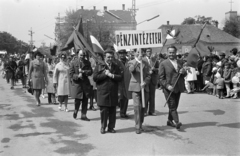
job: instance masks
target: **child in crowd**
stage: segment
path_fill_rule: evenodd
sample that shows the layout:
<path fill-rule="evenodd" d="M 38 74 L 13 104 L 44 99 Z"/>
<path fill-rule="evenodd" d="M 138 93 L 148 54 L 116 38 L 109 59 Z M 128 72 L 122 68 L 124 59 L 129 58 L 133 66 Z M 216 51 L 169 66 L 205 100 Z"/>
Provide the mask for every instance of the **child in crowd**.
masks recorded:
<path fill-rule="evenodd" d="M 224 84 L 224 80 L 221 76 L 221 75 L 217 73 L 218 74 L 215 74 L 216 79 L 215 83 L 218 95 L 219 99 L 223 99 Z"/>
<path fill-rule="evenodd" d="M 54 87 L 53 82 L 53 73 L 54 72 L 50 71 L 48 73 L 48 84 L 46 89 L 48 94 L 48 103 L 51 104 L 51 103 L 56 104 L 56 100 L 55 96 L 56 90 Z"/>
<path fill-rule="evenodd" d="M 205 82 L 205 86 L 202 90 L 202 91 L 206 90 L 207 94 L 212 95 L 213 94 L 213 90 L 214 86 L 212 82 L 211 84 L 211 82 L 206 80 Z"/>

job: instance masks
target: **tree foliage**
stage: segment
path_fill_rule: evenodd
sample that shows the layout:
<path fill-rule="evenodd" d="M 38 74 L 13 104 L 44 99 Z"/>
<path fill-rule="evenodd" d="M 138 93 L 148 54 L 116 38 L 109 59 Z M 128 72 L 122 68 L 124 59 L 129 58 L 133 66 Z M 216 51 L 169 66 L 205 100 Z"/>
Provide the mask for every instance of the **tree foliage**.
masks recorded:
<path fill-rule="evenodd" d="M 18 40 L 13 36 L 10 33 L 6 32 L 0 32 L 0 50 L 6 50 L 8 54 L 21 53 L 19 54 L 25 53 L 28 49 L 28 44 L 23 42 L 24 41 Z"/>
<path fill-rule="evenodd" d="M 206 24 L 213 25 L 217 23 L 215 22 L 219 23 L 218 22 L 217 20 L 213 20 L 212 17 L 207 17 L 199 15 L 198 15 L 194 17 L 191 17 L 185 18 L 183 22 L 181 23 L 182 25 L 187 24 L 191 25 L 192 24 L 203 24 L 208 23 Z"/>
<path fill-rule="evenodd" d="M 240 38 L 240 21 L 236 19 L 232 18 L 230 19 L 225 21 L 224 25 L 223 30 L 224 31 L 232 35 L 233 36 L 238 37 L 236 38 Z"/>
<path fill-rule="evenodd" d="M 83 19 L 83 28 L 84 34 L 83 34 L 89 44 L 91 44 L 89 37 L 89 32 L 96 37 L 96 38 L 104 48 L 108 45 L 110 44 L 109 37 L 112 32 L 113 34 L 113 29 L 109 24 L 102 21 L 100 16 L 94 17 L 90 18 L 92 19 L 87 19 L 83 16 L 84 17 L 81 17 L 78 11 L 72 10 L 67 10 L 66 12 L 66 16 L 64 20 L 64 23 L 62 24 L 60 29 L 61 33 L 57 33 L 62 35 L 60 37 L 62 44 L 62 46 L 64 46 L 72 32 L 77 25 L 81 18 Z M 55 30 L 59 32 L 59 28 L 57 25 Z"/>

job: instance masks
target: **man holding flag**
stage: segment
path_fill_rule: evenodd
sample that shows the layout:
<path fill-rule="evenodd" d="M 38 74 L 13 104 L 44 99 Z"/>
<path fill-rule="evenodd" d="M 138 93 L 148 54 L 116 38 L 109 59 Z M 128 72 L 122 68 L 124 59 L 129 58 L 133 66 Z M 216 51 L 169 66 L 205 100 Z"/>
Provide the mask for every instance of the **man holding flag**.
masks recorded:
<path fill-rule="evenodd" d="M 185 90 L 184 77 L 186 76 L 186 72 L 183 68 L 183 66 L 181 63 L 181 61 L 177 60 L 177 49 L 175 46 L 171 46 L 167 48 L 168 54 L 168 59 L 164 60 L 160 65 L 159 74 L 160 82 L 163 87 L 163 92 L 167 101 L 168 107 L 169 107 L 169 111 L 167 125 L 172 127 L 176 127 L 179 130 L 182 125 L 182 124 L 179 120 L 179 118 L 177 110 L 179 103 L 181 92 L 184 92 Z"/>

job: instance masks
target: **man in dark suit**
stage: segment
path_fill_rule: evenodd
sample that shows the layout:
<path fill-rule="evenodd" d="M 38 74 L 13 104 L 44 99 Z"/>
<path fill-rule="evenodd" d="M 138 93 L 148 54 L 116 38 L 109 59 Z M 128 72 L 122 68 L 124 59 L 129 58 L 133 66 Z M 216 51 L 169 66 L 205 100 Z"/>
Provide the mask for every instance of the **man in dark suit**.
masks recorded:
<path fill-rule="evenodd" d="M 90 82 L 88 78 L 88 76 L 92 75 L 92 70 L 91 65 L 89 61 L 85 59 L 85 54 L 83 51 L 79 51 L 78 56 L 71 64 L 70 69 L 70 78 L 72 83 L 71 84 L 71 97 L 75 99 L 75 109 L 72 117 L 76 119 L 80 104 L 82 101 L 81 120 L 90 121 L 90 119 L 88 119 L 86 115 L 87 113 L 88 97 L 89 99 L 91 92 L 91 87 Z"/>
<path fill-rule="evenodd" d="M 118 103 L 118 82 L 120 82 L 122 78 L 122 74 L 120 69 L 117 64 L 113 62 L 114 52 L 112 49 L 107 49 L 105 52 L 105 57 L 104 59 L 105 63 L 98 63 L 94 70 L 93 77 L 93 79 L 96 83 L 97 89 L 97 103 L 100 108 L 101 122 L 101 129 L 100 131 L 103 135 L 105 132 L 105 128 L 108 127 L 108 132 L 113 133 L 117 132 L 114 130 L 116 121 L 116 107 Z M 107 126 L 107 123 L 107 122 L 109 118 L 109 122 Z"/>
<path fill-rule="evenodd" d="M 136 133 L 139 134 L 143 131 L 142 126 L 142 124 L 144 120 L 144 109 L 142 104 L 142 100 L 141 89 L 144 88 L 144 91 L 145 103 L 148 101 L 149 85 L 148 85 L 150 81 L 151 77 L 149 71 L 150 71 L 148 63 L 142 57 L 142 56 L 138 50 L 136 53 L 135 51 L 135 59 L 129 61 L 129 70 L 131 73 L 131 77 L 129 87 L 129 91 L 133 92 L 132 93 L 133 102 L 134 106 L 134 111 L 135 123 Z M 141 62 L 143 67 L 142 73 L 143 71 L 143 82 L 141 82 L 140 72 L 141 72 L 140 68 Z"/>
<path fill-rule="evenodd" d="M 126 114 L 128 106 L 128 100 L 131 99 L 131 92 L 128 91 L 129 84 L 131 76 L 129 70 L 128 63 L 128 59 L 126 58 L 127 52 L 126 50 L 120 50 L 118 51 L 119 57 L 119 63 L 121 70 L 123 73 L 123 77 L 121 81 L 119 83 L 118 88 L 119 98 L 118 100 L 120 108 L 120 117 L 123 118 L 128 118 L 128 115 Z"/>
<path fill-rule="evenodd" d="M 167 104 L 168 104 L 169 110 L 167 125 L 170 126 L 175 127 L 179 130 L 182 124 L 179 120 L 179 118 L 177 110 L 179 103 L 181 92 L 184 92 L 185 88 L 184 81 L 184 76 L 186 75 L 186 71 L 182 68 L 183 66 L 180 62 L 182 61 L 177 60 L 176 54 L 177 50 L 175 46 L 171 46 L 167 48 L 168 54 L 168 59 L 164 60 L 160 65 L 159 74 L 160 82 L 163 87 L 163 92 L 165 96 L 166 100 L 167 99 L 171 92 L 173 92 L 172 93 Z M 178 81 L 177 80 L 177 79 L 180 73 L 181 74 Z M 175 82 L 176 84 L 174 88 L 174 86 Z"/>
<path fill-rule="evenodd" d="M 152 55 L 152 50 L 153 49 L 149 48 L 147 49 L 146 50 L 146 57 L 151 69 L 150 68 L 151 79 L 149 85 L 149 99 L 146 104 L 145 112 L 145 116 L 148 115 L 156 116 L 155 111 L 155 93 L 159 77 L 158 73 L 159 69 L 159 63 L 156 55 Z"/>

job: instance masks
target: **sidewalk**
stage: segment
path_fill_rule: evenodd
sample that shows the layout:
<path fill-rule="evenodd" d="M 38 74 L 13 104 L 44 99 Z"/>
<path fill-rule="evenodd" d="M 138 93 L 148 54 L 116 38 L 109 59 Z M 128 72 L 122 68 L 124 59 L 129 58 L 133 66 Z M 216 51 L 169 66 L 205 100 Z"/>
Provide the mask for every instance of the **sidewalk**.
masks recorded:
<path fill-rule="evenodd" d="M 47 104 L 47 99 L 41 99 L 42 103 L 41 107 L 36 106 L 33 96 L 23 90 L 21 85 L 18 83 L 14 90 L 9 90 L 10 86 L 0 77 L 0 116 L 1 122 L 0 126 L 1 132 L 0 138 L 1 142 L 0 151 L 0 156 L 39 156 L 72 155 L 103 156 L 142 155 L 146 156 L 163 155 L 240 155 L 239 145 L 240 131 L 240 99 L 225 99 L 221 100 L 215 97 L 204 94 L 182 94 L 181 100 L 179 108 L 180 119 L 183 124 L 183 128 L 179 131 L 166 125 L 168 110 L 164 105 L 165 100 L 161 91 L 157 89 L 156 98 L 156 112 L 157 116 L 146 116 L 144 123 L 144 127 L 147 131 L 138 136 L 135 132 L 134 125 L 134 115 L 132 101 L 130 99 L 128 113 L 131 119 L 119 119 L 119 109 L 117 115 L 117 120 L 115 129 L 117 133 L 113 134 L 107 133 L 103 135 L 100 132 L 100 111 L 88 111 L 87 116 L 91 121 L 74 120 L 72 116 L 74 107 L 73 99 L 69 99 L 69 108 L 70 112 L 58 111 L 58 105 L 51 105 Z M 79 112 L 78 118 L 81 116 Z"/>

